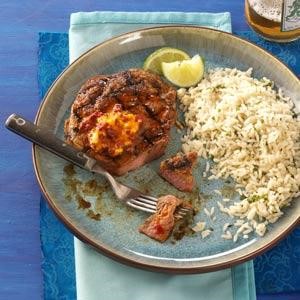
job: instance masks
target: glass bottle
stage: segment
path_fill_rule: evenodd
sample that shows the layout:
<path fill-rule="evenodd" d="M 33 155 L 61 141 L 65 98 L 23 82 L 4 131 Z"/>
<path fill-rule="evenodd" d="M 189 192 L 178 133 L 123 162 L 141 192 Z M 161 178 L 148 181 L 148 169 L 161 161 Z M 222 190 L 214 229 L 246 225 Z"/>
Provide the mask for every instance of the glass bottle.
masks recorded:
<path fill-rule="evenodd" d="M 279 42 L 287 42 L 295 40 L 300 37 L 300 0 L 245 0 L 245 11 L 246 19 L 250 27 L 261 36 L 268 40 Z"/>

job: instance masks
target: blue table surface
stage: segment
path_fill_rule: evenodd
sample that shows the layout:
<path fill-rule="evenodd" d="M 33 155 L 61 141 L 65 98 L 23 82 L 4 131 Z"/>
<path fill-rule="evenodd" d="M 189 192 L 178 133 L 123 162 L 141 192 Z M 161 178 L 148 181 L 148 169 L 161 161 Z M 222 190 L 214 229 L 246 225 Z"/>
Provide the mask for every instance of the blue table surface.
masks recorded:
<path fill-rule="evenodd" d="M 78 11 L 110 10 L 117 11 L 200 11 L 214 12 L 230 11 L 232 15 L 232 23 L 234 31 L 249 30 L 244 17 L 244 0 L 232 0 L 228 1 L 220 0 L 201 1 L 191 0 L 176 0 L 168 1 L 150 0 L 146 1 L 130 0 L 125 1 L 119 0 L 110 1 L 96 0 L 44 0 L 29 0 L 25 1 L 15 0 L 0 0 L 0 101 L 1 105 L 0 116 L 0 168 L 0 202 L 0 299 L 42 299 L 42 276 L 40 264 L 41 258 L 39 227 L 39 200 L 40 191 L 33 171 L 30 144 L 5 130 L 3 125 L 6 118 L 13 112 L 20 113 L 29 119 L 33 120 L 37 110 L 39 102 L 37 83 L 37 57 L 38 31 L 64 32 L 68 30 L 70 13 Z M 258 299 L 300 299 L 300 294 L 279 295 L 259 295 Z"/>

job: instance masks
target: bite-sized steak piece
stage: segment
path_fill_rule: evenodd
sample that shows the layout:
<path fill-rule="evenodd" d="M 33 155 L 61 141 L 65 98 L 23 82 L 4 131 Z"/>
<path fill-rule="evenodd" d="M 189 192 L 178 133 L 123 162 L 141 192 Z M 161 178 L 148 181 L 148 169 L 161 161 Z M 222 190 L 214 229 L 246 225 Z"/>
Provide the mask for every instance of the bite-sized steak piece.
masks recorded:
<path fill-rule="evenodd" d="M 183 203 L 183 201 L 179 199 L 172 195 L 166 195 L 158 199 L 157 209 L 156 213 L 152 215 L 139 227 L 139 231 L 152 238 L 158 241 L 163 242 L 168 238 L 172 231 L 174 227 L 175 223 L 175 219 L 174 214 L 177 207 Z"/>
<path fill-rule="evenodd" d="M 161 162 L 159 170 L 161 176 L 178 189 L 185 192 L 191 192 L 195 185 L 195 180 L 192 173 L 197 160 L 197 152 L 190 152 L 186 154 L 178 154 L 172 157 Z"/>
<path fill-rule="evenodd" d="M 120 175 L 137 168 L 161 156 L 164 152 L 169 140 L 171 126 L 175 123 L 176 115 L 176 92 L 174 88 L 162 81 L 159 76 L 140 69 L 131 69 L 110 75 L 100 75 L 90 78 L 81 88 L 71 108 L 71 113 L 65 124 L 65 138 L 68 143 L 83 151 L 100 162 L 102 166 L 114 175 Z"/>

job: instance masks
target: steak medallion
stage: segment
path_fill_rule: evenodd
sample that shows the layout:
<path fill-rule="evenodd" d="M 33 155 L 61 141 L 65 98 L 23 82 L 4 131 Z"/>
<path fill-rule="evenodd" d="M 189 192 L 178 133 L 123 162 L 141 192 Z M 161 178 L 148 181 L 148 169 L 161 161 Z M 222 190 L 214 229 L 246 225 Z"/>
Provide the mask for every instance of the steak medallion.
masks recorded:
<path fill-rule="evenodd" d="M 164 152 L 170 138 L 170 130 L 176 119 L 176 90 L 162 80 L 159 76 L 140 69 L 131 69 L 110 75 L 97 75 L 87 80 L 80 90 L 72 105 L 70 117 L 66 120 L 64 129 L 66 142 L 86 153 L 100 162 L 101 166 L 114 175 L 120 176 L 145 164 L 161 156 Z"/>

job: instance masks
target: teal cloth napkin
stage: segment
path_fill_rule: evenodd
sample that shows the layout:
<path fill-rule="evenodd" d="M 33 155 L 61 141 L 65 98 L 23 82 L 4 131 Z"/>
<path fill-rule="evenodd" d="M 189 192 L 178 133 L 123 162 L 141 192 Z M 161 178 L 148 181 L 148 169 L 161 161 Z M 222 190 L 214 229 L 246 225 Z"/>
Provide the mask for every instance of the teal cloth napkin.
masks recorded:
<path fill-rule="evenodd" d="M 74 242 L 77 297 L 78 300 L 96 300 L 100 299 L 113 300 L 132 300 L 136 299 L 151 300 L 170 299 L 174 300 L 193 299 L 201 300 L 220 299 L 229 300 L 256 299 L 253 265 L 252 261 L 233 268 L 211 273 L 192 275 L 174 275 L 154 273 L 136 269 L 123 265 L 105 257 L 75 238 Z M 231 21 L 229 12 L 215 14 L 204 13 L 158 12 L 92 12 L 88 13 L 80 12 L 71 15 L 69 35 L 70 62 L 74 61 L 81 54 L 95 45 L 113 36 L 137 29 L 162 24 L 185 24 L 205 26 L 231 32 Z"/>
<path fill-rule="evenodd" d="M 106 11 L 104 12 L 88 12 L 90 13 L 80 12 L 71 14 L 69 36 L 70 62 L 74 61 L 79 56 L 84 52 L 99 43 L 114 36 L 127 32 L 142 28 L 158 25 L 175 24 L 198 25 L 209 27 L 229 32 L 231 32 L 231 20 L 230 13 L 193 13 L 171 12 L 110 12 Z"/>

